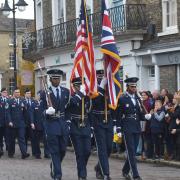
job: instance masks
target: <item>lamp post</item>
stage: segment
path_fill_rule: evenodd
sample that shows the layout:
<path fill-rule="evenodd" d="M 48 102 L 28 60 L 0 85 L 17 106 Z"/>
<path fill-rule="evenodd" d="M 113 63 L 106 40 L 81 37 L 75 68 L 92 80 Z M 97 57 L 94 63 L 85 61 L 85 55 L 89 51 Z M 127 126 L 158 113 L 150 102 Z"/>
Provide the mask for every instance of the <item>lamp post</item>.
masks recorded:
<path fill-rule="evenodd" d="M 17 7 L 20 12 L 24 11 L 27 5 L 29 5 L 23 0 L 19 0 L 15 5 L 15 0 L 12 0 L 13 4 L 12 3 L 12 7 L 11 9 L 8 3 L 8 0 L 5 0 L 5 2 L 3 8 L 1 10 L 5 16 L 9 16 L 10 12 L 14 13 L 13 14 L 13 51 L 14 57 L 13 55 L 14 59 L 14 87 L 18 86 L 17 85 L 17 68 L 16 64 L 17 66 L 16 49 L 16 20 L 15 15 Z"/>

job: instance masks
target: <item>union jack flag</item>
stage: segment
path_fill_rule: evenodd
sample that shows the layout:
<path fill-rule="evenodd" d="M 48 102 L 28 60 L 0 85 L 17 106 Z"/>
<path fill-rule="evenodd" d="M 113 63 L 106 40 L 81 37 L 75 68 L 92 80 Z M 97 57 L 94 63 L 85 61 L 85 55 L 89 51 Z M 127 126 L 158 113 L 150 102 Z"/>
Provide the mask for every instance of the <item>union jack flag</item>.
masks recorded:
<path fill-rule="evenodd" d="M 109 107 L 113 109 L 116 109 L 119 97 L 121 93 L 120 77 L 118 73 L 119 69 L 120 69 L 121 61 L 116 45 L 112 29 L 111 21 L 109 17 L 109 13 L 106 7 L 106 3 L 105 0 L 102 0 L 102 26 L 101 45 L 101 50 L 104 54 L 105 65 L 106 75 L 108 82 L 108 87 L 107 85 L 109 97 Z"/>
<path fill-rule="evenodd" d="M 86 11 L 86 5 L 84 1 L 84 0 L 81 1 L 81 6 L 79 24 L 77 30 L 77 37 L 75 49 L 74 66 L 72 72 L 70 81 L 72 82 L 72 79 L 76 77 L 80 77 L 85 78 L 85 82 L 84 83 L 86 87 L 86 92 L 89 96 L 94 97 L 98 95 L 97 88 L 97 82 L 95 66 L 94 51 L 94 49 L 92 37 L 92 33 L 90 25 L 88 21 L 88 17 Z"/>

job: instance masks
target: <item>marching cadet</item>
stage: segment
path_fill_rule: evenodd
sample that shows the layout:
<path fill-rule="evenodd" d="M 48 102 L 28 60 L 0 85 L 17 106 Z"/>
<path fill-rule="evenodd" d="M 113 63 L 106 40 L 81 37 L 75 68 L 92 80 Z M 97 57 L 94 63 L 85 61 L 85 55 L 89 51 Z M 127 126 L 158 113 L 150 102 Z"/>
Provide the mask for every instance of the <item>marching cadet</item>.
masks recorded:
<path fill-rule="evenodd" d="M 9 139 L 8 152 L 8 156 L 11 158 L 13 158 L 15 151 L 15 141 L 16 137 L 18 138 L 18 142 L 22 156 L 22 160 L 30 156 L 29 155 L 27 152 L 27 149 L 25 141 L 25 121 L 23 112 L 24 112 L 25 107 L 23 101 L 23 100 L 20 96 L 20 90 L 19 88 L 15 88 L 13 95 L 14 97 L 8 100 L 10 118 L 8 118 L 9 134 Z"/>
<path fill-rule="evenodd" d="M 52 69 L 48 71 L 47 72 L 48 76 L 49 74 L 51 85 L 48 92 L 49 96 L 50 97 L 48 102 L 46 101 L 47 97 L 45 92 L 41 94 L 41 97 L 43 101 L 43 107 L 46 107 L 45 114 L 46 112 L 45 129 L 47 137 L 47 141 L 50 153 L 52 160 L 52 162 L 50 166 L 51 168 L 51 177 L 55 180 L 61 180 L 62 175 L 61 164 L 62 161 L 65 155 L 67 143 L 68 141 L 69 132 L 68 123 L 65 121 L 69 119 L 67 112 L 66 114 L 66 109 L 69 102 L 69 90 L 61 86 L 60 85 L 60 76 L 62 76 L 64 72 L 58 69 Z M 52 105 L 53 106 L 47 106 L 49 101 L 51 101 Z"/>
<path fill-rule="evenodd" d="M 40 92 L 38 92 L 37 94 L 37 98 L 38 99 L 34 100 L 34 103 L 32 107 L 33 111 L 33 119 L 34 125 L 35 127 L 33 131 L 32 138 L 34 145 L 34 154 L 36 159 L 41 159 L 41 155 L 40 144 L 41 139 L 43 139 L 44 149 L 44 157 L 46 158 L 50 158 L 49 153 L 49 151 L 46 138 L 44 124 L 45 119 L 44 114 L 44 110 L 42 105 L 42 101 L 40 96 Z"/>
<path fill-rule="evenodd" d="M 34 100 L 31 97 L 31 90 L 27 88 L 25 91 L 23 103 L 25 108 L 24 109 L 25 127 L 26 125 L 25 130 L 25 136 L 26 146 L 28 146 L 28 140 L 30 140 L 31 141 L 32 155 L 35 156 L 35 150 L 33 138 L 33 134 L 35 127 L 34 125 L 33 110 L 32 108 L 34 104 Z"/>
<path fill-rule="evenodd" d="M 72 143 L 74 147 L 76 158 L 78 177 L 79 180 L 86 180 L 87 174 L 87 170 L 86 168 L 88 160 L 90 155 L 91 149 L 91 130 L 90 119 L 88 118 L 88 114 L 90 110 L 91 106 L 91 102 L 90 97 L 86 96 L 85 87 L 82 83 L 81 77 L 77 77 L 79 78 L 75 78 L 72 80 L 73 88 L 75 93 L 71 96 L 70 101 L 69 107 L 69 111 L 71 115 L 70 138 L 71 136 Z M 84 99 L 84 103 L 82 103 L 83 101 L 83 97 Z"/>
<path fill-rule="evenodd" d="M 93 98 L 92 115 L 93 125 L 96 143 L 97 146 L 98 158 L 99 159 L 98 163 L 95 167 L 96 174 L 96 178 L 99 179 L 110 180 L 109 161 L 108 159 L 111 153 L 112 148 L 113 132 L 113 121 L 111 117 L 111 113 L 109 108 L 108 107 L 106 94 L 105 89 L 105 87 L 107 83 L 107 78 L 104 77 L 104 71 L 102 70 L 98 70 L 97 73 L 97 78 L 99 86 L 98 85 L 99 96 L 94 99 Z"/>
<path fill-rule="evenodd" d="M 136 86 L 137 88 L 137 81 L 140 80 L 136 77 L 130 77 L 132 78 L 128 78 L 123 82 L 127 83 L 127 90 L 124 95 L 121 96 L 119 100 L 117 111 L 117 128 L 118 132 L 121 126 L 121 129 L 122 133 L 123 131 L 125 145 L 126 147 L 127 158 L 124 165 L 122 170 L 122 174 L 125 179 L 131 179 L 129 172 L 131 171 L 134 180 L 141 180 L 141 178 L 138 172 L 135 157 L 136 151 L 138 144 L 141 131 L 140 121 L 146 119 L 144 118 L 144 114 L 142 111 L 141 103 L 136 93 L 137 91 Z"/>
<path fill-rule="evenodd" d="M 6 143 L 6 147 L 8 145 L 6 133 L 7 133 L 6 125 L 7 117 L 8 117 L 7 112 L 8 105 L 7 102 L 7 97 L 8 93 L 6 88 L 2 88 L 1 90 L 0 105 L 0 157 L 2 156 L 4 152 L 3 151 L 3 139 L 4 139 Z"/>

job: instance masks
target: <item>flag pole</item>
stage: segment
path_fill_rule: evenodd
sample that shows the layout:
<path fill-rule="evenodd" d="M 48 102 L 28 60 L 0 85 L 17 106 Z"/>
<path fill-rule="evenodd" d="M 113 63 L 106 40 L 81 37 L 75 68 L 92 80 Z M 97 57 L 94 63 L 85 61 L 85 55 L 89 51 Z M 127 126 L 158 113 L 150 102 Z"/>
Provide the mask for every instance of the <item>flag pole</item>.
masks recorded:
<path fill-rule="evenodd" d="M 107 90 L 107 86 L 105 86 L 105 92 L 104 97 L 105 103 L 105 107 L 104 112 L 105 110 L 105 122 L 106 124 L 108 120 L 107 115 L 107 107 L 108 107 L 106 94 Z M 106 77 L 106 60 L 105 55 L 103 56 L 104 62 L 103 60 L 104 70 L 104 77 Z"/>
<path fill-rule="evenodd" d="M 85 126 L 84 121 L 84 113 L 85 101 L 83 100 L 85 100 L 83 96 L 82 98 L 82 113 L 81 117 L 82 115 L 82 120 L 81 127 L 84 127 Z M 82 84 L 84 87 L 85 82 L 84 84 L 84 57 L 82 60 Z M 85 0 L 84 0 L 84 4 L 83 4 L 85 12 L 86 22 L 86 26 L 87 32 L 85 33 L 88 33 L 88 24 L 87 26 L 88 22 L 87 20 L 86 5 Z"/>
<path fill-rule="evenodd" d="M 84 97 L 82 97 L 82 113 L 81 118 L 82 116 L 82 121 L 80 126 L 83 127 L 85 126 L 84 121 L 84 108 L 85 106 Z M 84 84 L 84 57 L 82 60 L 82 84 L 84 87 L 85 82 Z"/>
<path fill-rule="evenodd" d="M 82 118 L 81 127 L 84 127 L 85 126 L 84 121 L 84 110 L 85 104 L 84 97 L 82 97 L 82 112 L 81 116 Z M 84 58 L 83 56 L 82 63 L 82 84 L 84 87 L 85 82 L 84 84 Z M 86 19 L 87 21 L 86 10 L 86 5 L 84 1 L 83 7 L 84 6 Z M 83 48 L 82 51 L 84 51 Z"/>
<path fill-rule="evenodd" d="M 106 124 L 108 120 L 107 115 L 107 111 L 108 105 L 106 96 L 107 90 L 107 86 L 105 86 L 105 93 L 104 97 L 105 103 L 105 110 L 104 108 L 105 114 L 105 122 Z M 108 78 L 107 77 L 106 75 L 107 75 L 106 71 L 107 73 L 106 68 L 106 58 L 104 53 L 103 57 L 104 61 L 103 60 L 104 70 L 104 77 Z M 102 9 L 102 15 L 101 13 L 102 19 L 102 25 L 103 23 L 103 13 L 104 13 Z"/>

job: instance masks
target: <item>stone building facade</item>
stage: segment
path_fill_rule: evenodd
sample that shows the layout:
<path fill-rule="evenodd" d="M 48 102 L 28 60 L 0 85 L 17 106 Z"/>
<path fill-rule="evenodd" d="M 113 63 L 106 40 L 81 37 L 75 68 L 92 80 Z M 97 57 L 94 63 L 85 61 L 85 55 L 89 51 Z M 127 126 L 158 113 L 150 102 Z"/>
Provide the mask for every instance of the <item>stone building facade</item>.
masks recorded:
<path fill-rule="evenodd" d="M 113 28 L 118 50 L 122 59 L 122 80 L 126 75 L 131 76 L 138 76 L 140 80 L 138 85 L 140 90 L 150 90 L 166 88 L 173 92 L 180 88 L 180 69 L 179 44 L 180 8 L 180 4 L 179 0 L 107 0 L 111 13 L 112 11 Z M 69 79 L 73 64 L 73 50 L 75 46 L 75 19 L 78 17 L 81 0 L 51 0 L 47 2 L 47 0 L 36 0 L 36 8 L 40 2 L 42 12 L 49 12 L 45 15 L 41 15 L 43 20 L 37 20 L 37 26 L 37 30 L 42 29 L 39 33 L 47 34 L 46 28 L 50 26 L 49 30 L 53 33 L 48 36 L 52 39 L 52 34 L 56 36 L 58 30 L 60 35 L 55 39 L 51 40 L 51 46 L 44 47 L 44 43 L 41 48 L 36 50 L 36 54 L 41 55 L 41 58 L 38 58 L 42 65 L 44 70 L 56 67 L 64 70 L 66 75 L 62 79 L 63 85 L 69 87 Z M 99 50 L 100 48 L 100 34 L 96 33 L 97 26 L 102 26 L 95 21 L 97 24 L 93 24 L 96 65 L 98 69 L 102 68 L 102 55 Z M 101 9 L 101 0 L 86 1 L 91 14 L 97 14 L 97 16 Z M 37 67 L 36 74 L 36 80 L 37 90 L 39 89 L 40 74 Z M 67 42 L 69 34 L 74 36 L 72 41 Z M 44 36 L 40 38 L 44 42 L 50 39 Z M 54 46 L 54 41 L 58 41 L 58 45 Z M 30 59 L 37 60 L 37 58 L 30 57 Z M 52 16 L 47 16 L 47 14 L 52 14 Z M 125 19 L 120 22 L 120 18 Z M 38 7 L 36 10 L 38 15 Z M 119 29 L 115 29 L 117 25 Z M 41 26 L 38 25 L 41 21 Z M 133 24 L 135 20 L 136 24 Z"/>
<path fill-rule="evenodd" d="M 13 31 L 12 22 L 13 22 L 12 18 L 10 18 L 4 17 L 1 13 L 0 15 L 0 55 L 1 53 L 0 60 L 0 90 L 2 87 L 6 87 L 9 91 L 11 94 L 14 87 L 14 62 L 13 43 Z M 21 67 L 23 59 L 22 58 L 22 37 L 24 33 L 27 26 L 33 22 L 30 20 L 18 19 L 16 20 L 17 34 L 17 38 L 16 42 L 17 46 L 16 52 L 17 50 L 16 58 L 18 74 L 18 77 L 22 76 L 21 75 Z M 20 83 L 21 79 L 19 78 L 18 79 L 18 85 L 20 85 L 21 81 Z"/>
<path fill-rule="evenodd" d="M 172 93 L 180 88 L 180 41 L 179 39 L 180 35 L 179 29 L 180 27 L 180 0 L 147 0 L 147 7 L 150 6 L 149 17 L 149 34 L 145 35 L 140 49 L 133 54 L 141 63 L 140 68 L 141 66 L 142 72 L 148 63 L 154 66 L 155 85 L 155 89 L 159 89 L 166 88 Z M 144 76 L 144 74 L 141 75 Z"/>

